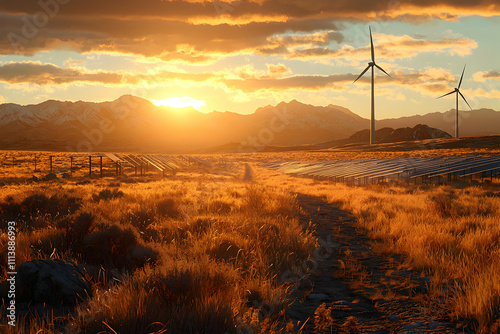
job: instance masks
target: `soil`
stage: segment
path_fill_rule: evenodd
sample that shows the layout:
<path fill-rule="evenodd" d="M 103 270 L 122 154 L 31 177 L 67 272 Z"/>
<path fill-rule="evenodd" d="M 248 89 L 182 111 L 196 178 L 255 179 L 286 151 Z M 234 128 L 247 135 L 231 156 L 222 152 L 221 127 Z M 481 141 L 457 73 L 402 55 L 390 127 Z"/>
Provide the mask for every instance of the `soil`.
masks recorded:
<path fill-rule="evenodd" d="M 316 227 L 315 231 L 318 240 L 328 241 L 328 246 L 322 247 L 322 252 L 313 255 L 314 263 L 310 261 L 303 266 L 306 276 L 294 285 L 294 302 L 286 309 L 285 322 L 293 321 L 296 330 L 302 328 L 302 333 L 474 333 L 466 323 L 452 323 L 447 317 L 446 310 L 447 299 L 443 297 L 433 300 L 429 294 L 430 278 L 408 269 L 401 257 L 377 254 L 372 248 L 373 242 L 367 235 L 367 231 L 360 228 L 352 215 L 340 209 L 339 204 L 326 203 L 323 199 L 297 194 L 301 209 L 301 220 L 305 225 L 311 221 Z M 323 302 L 332 318 L 316 322 L 325 325 L 324 332 L 315 328 L 315 311 Z"/>

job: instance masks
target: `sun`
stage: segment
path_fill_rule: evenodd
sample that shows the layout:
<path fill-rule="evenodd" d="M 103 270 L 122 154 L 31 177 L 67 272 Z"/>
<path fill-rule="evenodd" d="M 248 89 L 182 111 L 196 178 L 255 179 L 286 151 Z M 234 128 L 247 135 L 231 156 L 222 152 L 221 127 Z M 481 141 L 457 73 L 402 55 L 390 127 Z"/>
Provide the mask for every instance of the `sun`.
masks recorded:
<path fill-rule="evenodd" d="M 176 108 L 182 108 L 191 107 L 197 110 L 201 107 L 206 105 L 205 101 L 199 100 L 194 99 L 190 97 L 174 97 L 170 98 L 161 100 L 152 100 L 153 104 L 157 106 L 166 106 Z"/>

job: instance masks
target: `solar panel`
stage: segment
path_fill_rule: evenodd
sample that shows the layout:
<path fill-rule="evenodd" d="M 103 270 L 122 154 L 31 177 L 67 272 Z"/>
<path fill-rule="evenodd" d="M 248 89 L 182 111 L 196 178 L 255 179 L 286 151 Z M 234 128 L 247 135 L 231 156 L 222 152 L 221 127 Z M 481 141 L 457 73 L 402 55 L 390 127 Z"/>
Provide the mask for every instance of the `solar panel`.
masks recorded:
<path fill-rule="evenodd" d="M 355 184 L 361 184 L 380 179 L 395 178 L 405 181 L 438 177 L 446 174 L 450 180 L 452 176 L 469 176 L 489 172 L 490 176 L 500 174 L 500 156 L 484 157 L 474 155 L 463 157 L 443 157 L 417 158 L 377 159 L 344 160 L 317 162 L 280 161 L 262 164 L 265 168 L 296 176 L 300 176 L 327 179 L 337 182 L 347 182 Z"/>

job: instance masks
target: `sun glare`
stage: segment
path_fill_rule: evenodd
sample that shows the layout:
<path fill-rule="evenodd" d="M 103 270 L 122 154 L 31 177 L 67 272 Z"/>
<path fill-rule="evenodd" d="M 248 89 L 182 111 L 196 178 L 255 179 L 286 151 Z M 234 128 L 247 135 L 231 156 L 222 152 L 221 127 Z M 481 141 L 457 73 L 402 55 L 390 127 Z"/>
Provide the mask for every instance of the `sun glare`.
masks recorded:
<path fill-rule="evenodd" d="M 170 98 L 161 100 L 152 100 L 153 104 L 157 106 L 166 106 L 176 108 L 182 108 L 191 107 L 197 110 L 201 107 L 206 105 L 205 101 L 197 100 L 190 97 L 174 97 Z"/>

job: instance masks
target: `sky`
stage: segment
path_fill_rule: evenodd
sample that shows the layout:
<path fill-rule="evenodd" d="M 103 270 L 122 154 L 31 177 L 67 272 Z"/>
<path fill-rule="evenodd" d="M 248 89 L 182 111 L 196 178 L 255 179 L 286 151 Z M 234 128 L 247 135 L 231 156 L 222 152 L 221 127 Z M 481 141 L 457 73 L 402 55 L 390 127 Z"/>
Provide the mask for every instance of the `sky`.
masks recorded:
<path fill-rule="evenodd" d="M 393 118 L 453 109 L 455 104 L 453 96 L 435 99 L 456 87 L 463 68 L 467 65 L 461 89 L 473 109 L 488 108 L 500 110 L 500 0 L 459 1 L 453 0 L 370 1 L 366 0 L 240 0 L 225 2 L 217 0 L 20 0 L 0 2 L 0 103 L 35 104 L 49 99 L 71 101 L 112 101 L 125 94 L 132 94 L 160 104 L 176 106 L 193 106 L 202 112 L 229 111 L 245 114 L 254 112 L 257 108 L 295 99 L 301 102 L 318 106 L 341 105 L 364 117 L 370 117 L 370 72 L 357 82 L 352 83 L 370 61 L 369 26 L 373 32 L 376 60 L 392 77 L 376 72 L 376 119 Z M 463 109 L 468 107 L 462 101 L 459 108 Z"/>

